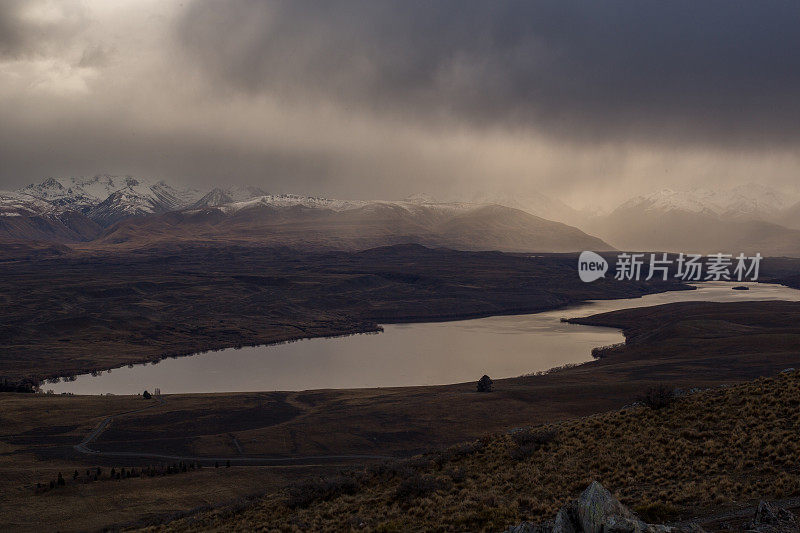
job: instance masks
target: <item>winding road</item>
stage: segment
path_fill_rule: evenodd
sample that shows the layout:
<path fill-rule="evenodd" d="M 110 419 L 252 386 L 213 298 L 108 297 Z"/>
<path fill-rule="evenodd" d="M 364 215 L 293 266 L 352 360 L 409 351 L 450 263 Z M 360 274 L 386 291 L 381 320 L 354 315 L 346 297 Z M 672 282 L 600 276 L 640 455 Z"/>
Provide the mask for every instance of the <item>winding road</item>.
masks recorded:
<path fill-rule="evenodd" d="M 145 407 L 112 415 L 106 418 L 79 443 L 73 446 L 76 451 L 82 454 L 100 457 L 117 457 L 139 459 L 151 459 L 169 461 L 197 462 L 203 464 L 209 464 L 221 462 L 252 466 L 295 465 L 305 465 L 338 460 L 385 460 L 396 459 L 392 456 L 347 454 L 341 455 L 321 455 L 292 457 L 232 456 L 211 457 L 203 456 L 191 456 L 138 452 L 106 452 L 93 449 L 88 446 L 99 437 L 114 419 L 165 405 L 165 399 L 160 395 L 154 397 L 157 402 Z"/>

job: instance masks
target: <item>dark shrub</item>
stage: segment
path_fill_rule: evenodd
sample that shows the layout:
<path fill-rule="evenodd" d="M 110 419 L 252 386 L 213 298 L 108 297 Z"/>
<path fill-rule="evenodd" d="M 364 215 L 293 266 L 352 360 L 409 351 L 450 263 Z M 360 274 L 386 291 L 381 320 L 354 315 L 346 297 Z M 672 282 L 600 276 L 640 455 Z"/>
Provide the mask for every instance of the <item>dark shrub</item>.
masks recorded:
<path fill-rule="evenodd" d="M 142 395 L 144 399 L 151 399 L 152 397 L 152 395 L 146 390 L 145 390 Z"/>
<path fill-rule="evenodd" d="M 670 406 L 676 400 L 674 389 L 665 385 L 657 385 L 659 386 L 649 388 L 646 392 L 639 400 L 652 410 L 659 410 Z"/>
<path fill-rule="evenodd" d="M 329 500 L 344 494 L 353 494 L 358 490 L 359 486 L 355 480 L 349 477 L 341 476 L 326 478 L 308 481 L 297 484 L 289 488 L 287 501 L 287 505 L 292 508 L 303 507 L 307 507 L 317 501 L 322 501 Z"/>
<path fill-rule="evenodd" d="M 483 375 L 480 379 L 477 384 L 477 392 L 491 392 L 493 389 L 493 382 L 488 375 Z"/>
<path fill-rule="evenodd" d="M 449 470 L 445 472 L 447 476 L 451 479 L 453 483 L 461 483 L 465 481 L 467 477 L 465 470 L 462 468 L 455 468 Z"/>
<path fill-rule="evenodd" d="M 400 500 L 404 500 L 426 496 L 444 488 L 442 481 L 431 475 L 427 474 L 421 474 L 415 473 L 402 481 L 396 490 L 395 497 Z"/>

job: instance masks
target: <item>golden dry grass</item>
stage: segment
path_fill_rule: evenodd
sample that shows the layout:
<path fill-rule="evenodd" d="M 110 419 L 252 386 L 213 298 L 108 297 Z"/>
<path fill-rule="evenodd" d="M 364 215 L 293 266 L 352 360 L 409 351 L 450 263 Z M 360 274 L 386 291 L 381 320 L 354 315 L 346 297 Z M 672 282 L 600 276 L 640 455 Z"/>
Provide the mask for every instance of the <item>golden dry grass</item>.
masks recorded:
<path fill-rule="evenodd" d="M 640 406 L 531 429 L 530 434 L 556 429 L 556 438 L 538 448 L 513 435 L 499 434 L 436 454 L 422 456 L 381 469 L 374 468 L 317 484 L 294 488 L 294 504 L 320 496 L 307 507 L 292 507 L 288 490 L 267 497 L 243 511 L 206 513 L 170 523 L 165 530 L 301 530 L 324 531 L 359 529 L 382 531 L 435 530 L 447 531 L 499 530 L 524 520 L 537 522 L 548 518 L 595 479 L 609 488 L 626 504 L 653 518 L 664 520 L 757 500 L 785 498 L 800 494 L 797 466 L 800 455 L 800 373 L 793 372 L 728 388 L 718 388 L 685 397 L 659 412 Z"/>

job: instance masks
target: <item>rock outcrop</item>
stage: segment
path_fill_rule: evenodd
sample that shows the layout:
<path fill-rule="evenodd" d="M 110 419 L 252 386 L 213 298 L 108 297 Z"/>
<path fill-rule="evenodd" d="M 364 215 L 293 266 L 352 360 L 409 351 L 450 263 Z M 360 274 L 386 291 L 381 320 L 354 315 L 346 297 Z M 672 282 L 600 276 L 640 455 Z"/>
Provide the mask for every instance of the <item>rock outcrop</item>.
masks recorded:
<path fill-rule="evenodd" d="M 703 529 L 695 526 L 678 528 L 662 525 L 647 524 L 612 496 L 610 492 L 599 483 L 595 481 L 582 493 L 578 499 L 564 506 L 558 513 L 552 523 L 537 525 L 525 523 L 509 528 L 506 533 L 690 533 L 701 533 Z"/>
<path fill-rule="evenodd" d="M 753 519 L 749 526 L 748 531 L 762 533 L 773 533 L 800 532 L 800 527 L 794 514 L 780 506 L 763 501 L 761 501 L 758 506 L 757 510 Z"/>

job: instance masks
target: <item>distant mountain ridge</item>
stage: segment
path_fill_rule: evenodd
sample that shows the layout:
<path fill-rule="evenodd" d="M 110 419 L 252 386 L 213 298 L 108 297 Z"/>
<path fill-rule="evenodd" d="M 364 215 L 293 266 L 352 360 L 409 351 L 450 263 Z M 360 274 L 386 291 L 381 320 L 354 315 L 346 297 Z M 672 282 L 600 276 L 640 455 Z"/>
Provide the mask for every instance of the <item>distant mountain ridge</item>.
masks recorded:
<path fill-rule="evenodd" d="M 725 190 L 717 191 L 699 188 L 682 191 L 665 188 L 646 195 L 634 197 L 616 209 L 623 210 L 634 208 L 642 208 L 655 211 L 664 211 L 677 210 L 722 217 L 747 218 L 770 220 L 779 213 L 788 209 L 800 201 L 800 195 L 787 193 L 759 184 L 750 183 Z"/>
<path fill-rule="evenodd" d="M 90 240 L 99 246 L 134 247 L 186 242 L 232 242 L 328 249 L 358 249 L 402 243 L 411 243 L 471 250 L 494 250 L 528 252 L 575 251 L 586 249 L 609 250 L 608 244 L 571 226 L 536 216 L 524 211 L 491 203 L 439 202 L 428 196 L 418 195 L 403 201 L 344 200 L 289 194 L 269 194 L 260 188 L 243 186 L 216 187 L 206 193 L 173 186 L 163 181 L 105 175 L 88 178 L 50 178 L 14 192 L 0 193 L 0 236 L 8 240 L 33 240 L 66 243 Z"/>
<path fill-rule="evenodd" d="M 760 184 L 748 184 L 721 191 L 698 189 L 683 191 L 664 189 L 630 199 L 607 215 L 595 218 L 589 224 L 597 235 L 620 249 L 704 253 L 758 253 L 775 256 L 800 256 L 800 207 L 797 194 L 785 193 Z"/>
<path fill-rule="evenodd" d="M 48 202 L 61 211 L 74 211 L 82 213 L 105 226 L 127 217 L 153 213 L 161 213 L 185 207 L 200 197 L 199 191 L 175 187 L 163 181 L 154 181 L 126 176 L 99 175 L 89 178 L 76 177 L 62 178 L 48 178 L 38 184 L 30 184 L 17 192 Z"/>
<path fill-rule="evenodd" d="M 354 249 L 406 242 L 473 250 L 534 251 L 567 251 L 623 249 L 713 253 L 759 252 L 763 255 L 800 256 L 800 205 L 798 197 L 756 183 L 719 191 L 704 189 L 678 190 L 664 189 L 629 199 L 607 215 L 590 216 L 542 194 L 522 196 L 476 194 L 448 202 L 420 193 L 399 201 L 351 200 L 289 194 L 270 194 L 256 186 L 215 187 L 205 193 L 165 182 L 132 177 L 103 175 L 89 178 L 50 178 L 15 191 L 0 192 L 0 239 L 65 243 L 85 241 L 130 246 L 159 242 L 209 241 L 266 242 L 299 246 Z"/>
<path fill-rule="evenodd" d="M 166 246 L 178 243 L 228 243 L 288 246 L 305 249 L 332 250 L 360 250 L 389 245 L 410 243 L 464 250 L 495 250 L 513 252 L 566 252 L 586 249 L 611 250 L 611 246 L 599 239 L 568 225 L 543 219 L 520 210 L 494 205 L 454 204 L 418 204 L 406 202 L 351 202 L 282 195 L 275 197 L 264 197 L 212 208 L 188 209 L 140 219 L 128 219 L 110 228 L 96 241 L 98 245 L 135 248 Z"/>

